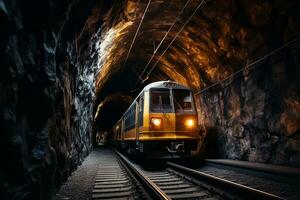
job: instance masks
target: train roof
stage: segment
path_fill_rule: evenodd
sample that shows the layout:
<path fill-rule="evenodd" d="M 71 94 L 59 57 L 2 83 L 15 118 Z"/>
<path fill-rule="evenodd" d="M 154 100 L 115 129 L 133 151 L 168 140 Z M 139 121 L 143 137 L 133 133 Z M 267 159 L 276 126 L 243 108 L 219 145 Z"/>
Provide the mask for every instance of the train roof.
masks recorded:
<path fill-rule="evenodd" d="M 178 83 L 173 81 L 159 81 L 151 83 L 144 87 L 145 88 L 141 91 L 147 91 L 152 88 L 164 88 L 168 89 L 172 88 L 181 89 L 186 89 L 190 90 L 191 89 Z"/>

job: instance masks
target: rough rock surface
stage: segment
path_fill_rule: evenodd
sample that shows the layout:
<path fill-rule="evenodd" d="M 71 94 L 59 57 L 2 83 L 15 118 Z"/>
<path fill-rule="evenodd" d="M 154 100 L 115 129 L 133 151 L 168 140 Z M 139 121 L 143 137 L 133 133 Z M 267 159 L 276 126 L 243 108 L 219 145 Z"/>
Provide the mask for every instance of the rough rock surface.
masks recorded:
<path fill-rule="evenodd" d="M 94 92 L 94 68 L 92 47 L 89 42 L 92 37 L 92 29 L 98 26 L 98 21 L 88 21 L 89 16 L 99 15 L 106 10 L 105 5 L 90 1 L 73 0 L 69 1 L 56 0 L 42 1 L 30 0 L 25 2 L 16 0 L 0 0 L 1 37 L 0 50 L 0 125 L 1 129 L 0 140 L 0 199 L 51 199 L 60 183 L 68 177 L 91 151 L 92 145 L 92 99 Z M 98 12 L 93 12 L 94 7 L 98 8 Z"/>

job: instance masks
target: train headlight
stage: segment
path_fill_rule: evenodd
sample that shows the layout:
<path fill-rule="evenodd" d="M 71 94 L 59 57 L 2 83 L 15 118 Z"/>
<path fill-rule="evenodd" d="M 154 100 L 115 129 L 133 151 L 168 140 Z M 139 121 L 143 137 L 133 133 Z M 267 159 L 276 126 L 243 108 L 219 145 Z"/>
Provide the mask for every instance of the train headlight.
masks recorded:
<path fill-rule="evenodd" d="M 158 127 L 161 126 L 162 120 L 161 118 L 151 118 L 151 122 L 154 126 Z"/>
<path fill-rule="evenodd" d="M 195 125 L 195 120 L 193 119 L 186 119 L 185 121 L 185 125 L 188 127 L 194 127 Z"/>

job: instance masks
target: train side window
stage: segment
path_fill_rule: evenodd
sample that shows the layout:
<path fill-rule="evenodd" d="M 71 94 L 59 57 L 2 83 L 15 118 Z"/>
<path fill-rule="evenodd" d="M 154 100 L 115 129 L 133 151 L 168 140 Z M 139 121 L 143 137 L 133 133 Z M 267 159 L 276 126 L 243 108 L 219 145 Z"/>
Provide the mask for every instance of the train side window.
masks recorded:
<path fill-rule="evenodd" d="M 135 107 L 136 109 L 136 104 L 133 104 L 128 111 L 125 116 L 125 129 L 126 131 L 131 129 L 135 127 L 135 117 L 136 111 Z"/>

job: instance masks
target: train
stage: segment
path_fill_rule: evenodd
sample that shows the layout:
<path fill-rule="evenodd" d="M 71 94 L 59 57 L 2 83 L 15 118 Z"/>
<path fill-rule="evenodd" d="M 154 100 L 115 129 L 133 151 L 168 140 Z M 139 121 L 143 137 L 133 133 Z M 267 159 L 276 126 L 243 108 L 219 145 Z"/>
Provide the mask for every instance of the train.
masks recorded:
<path fill-rule="evenodd" d="M 201 133 L 199 130 L 197 112 L 192 90 L 191 89 L 173 81 L 158 81 L 145 86 L 120 119 L 115 125 L 112 130 L 112 140 L 114 145 L 125 150 L 130 154 L 140 156 L 147 158 L 173 158 L 192 157 L 193 153 L 197 150 L 201 137 Z"/>

